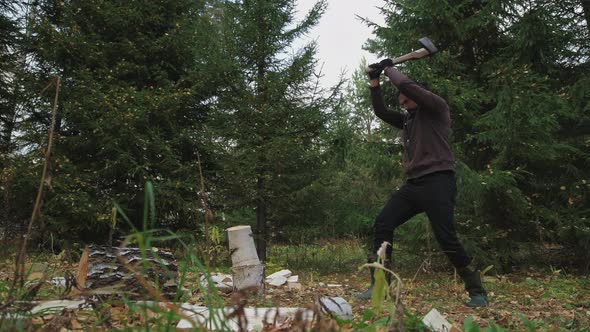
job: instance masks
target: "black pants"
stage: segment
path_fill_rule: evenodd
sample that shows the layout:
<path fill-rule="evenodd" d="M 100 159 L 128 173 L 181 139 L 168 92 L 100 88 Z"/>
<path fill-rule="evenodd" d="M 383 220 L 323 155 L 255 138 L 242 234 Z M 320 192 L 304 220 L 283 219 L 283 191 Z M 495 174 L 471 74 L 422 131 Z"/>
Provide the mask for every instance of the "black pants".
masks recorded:
<path fill-rule="evenodd" d="M 376 219 L 374 226 L 374 252 L 376 252 L 384 241 L 392 243 L 394 230 L 417 214 L 422 212 L 426 213 L 432 227 L 435 236 L 441 248 L 455 267 L 459 269 L 468 265 L 472 260 L 458 239 L 454 224 L 454 209 L 456 193 L 456 183 L 454 171 L 442 171 L 433 173 L 414 179 L 410 179 L 398 190 L 392 194 L 389 200 Z M 391 250 L 388 250 L 388 259 L 391 255 Z"/>

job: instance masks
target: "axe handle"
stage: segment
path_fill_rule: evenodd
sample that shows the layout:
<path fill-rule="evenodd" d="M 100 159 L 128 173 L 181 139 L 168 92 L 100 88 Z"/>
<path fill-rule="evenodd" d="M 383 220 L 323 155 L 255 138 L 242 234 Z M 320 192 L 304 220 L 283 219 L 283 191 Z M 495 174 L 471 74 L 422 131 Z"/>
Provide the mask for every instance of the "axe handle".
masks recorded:
<path fill-rule="evenodd" d="M 393 59 L 392 60 L 394 64 L 398 64 L 411 60 L 419 59 L 429 55 L 431 54 L 424 48 L 422 48 L 404 55 L 397 58 Z"/>

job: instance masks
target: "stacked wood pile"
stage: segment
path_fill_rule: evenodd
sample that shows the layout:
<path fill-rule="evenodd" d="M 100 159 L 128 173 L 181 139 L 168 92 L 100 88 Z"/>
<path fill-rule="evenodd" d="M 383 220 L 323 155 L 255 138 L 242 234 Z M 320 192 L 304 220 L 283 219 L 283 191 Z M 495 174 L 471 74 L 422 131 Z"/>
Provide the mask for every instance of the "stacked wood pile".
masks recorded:
<path fill-rule="evenodd" d="M 80 261 L 77 276 L 77 285 L 87 294 L 114 294 L 126 297 L 133 300 L 138 299 L 154 298 L 160 295 L 167 299 L 173 299 L 177 292 L 177 280 L 178 270 L 176 261 L 173 254 L 166 250 L 153 248 L 142 253 L 140 248 L 126 248 L 93 245 L 86 248 Z"/>

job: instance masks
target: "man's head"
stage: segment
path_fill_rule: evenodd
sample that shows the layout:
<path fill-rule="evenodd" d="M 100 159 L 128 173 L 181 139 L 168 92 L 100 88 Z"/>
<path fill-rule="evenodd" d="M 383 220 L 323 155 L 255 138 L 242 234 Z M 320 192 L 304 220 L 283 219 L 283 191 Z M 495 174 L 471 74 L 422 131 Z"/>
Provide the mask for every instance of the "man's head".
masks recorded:
<path fill-rule="evenodd" d="M 406 96 L 402 93 L 401 92 L 398 96 L 398 100 L 400 105 L 405 109 L 408 110 L 412 110 L 417 108 L 418 106 L 415 102 Z"/>
<path fill-rule="evenodd" d="M 417 108 L 418 106 L 416 102 L 403 94 L 399 90 L 397 94 L 399 104 L 405 109 L 408 110 L 412 110 Z M 418 85 L 426 90 L 430 91 L 430 89 L 427 83 L 422 81 L 415 81 Z"/>

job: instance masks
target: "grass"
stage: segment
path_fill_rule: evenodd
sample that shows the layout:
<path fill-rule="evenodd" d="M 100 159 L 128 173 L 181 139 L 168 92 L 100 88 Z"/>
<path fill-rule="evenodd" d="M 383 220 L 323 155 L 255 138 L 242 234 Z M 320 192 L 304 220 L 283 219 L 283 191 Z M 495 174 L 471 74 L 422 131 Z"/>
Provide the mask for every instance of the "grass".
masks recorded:
<path fill-rule="evenodd" d="M 271 246 L 268 255 L 271 266 L 287 266 L 291 269 L 299 270 L 314 271 L 320 274 L 340 273 L 352 271 L 356 270 L 360 264 L 366 260 L 367 253 L 361 244 L 359 240 L 353 239 L 347 239 L 349 240 L 325 241 L 313 244 L 300 244 L 290 245 L 280 244 Z"/>
<path fill-rule="evenodd" d="M 404 304 L 407 310 L 406 323 L 412 322 L 426 314 L 431 308 L 436 308 L 448 318 L 467 330 L 479 328 L 485 331 L 590 331 L 590 277 L 582 275 L 568 275 L 550 266 L 528 267 L 517 272 L 503 275 L 493 275 L 494 269 L 485 276 L 485 285 L 490 295 L 491 307 L 474 310 L 466 308 L 463 303 L 467 298 L 461 281 L 456 278 L 444 256 L 433 255 L 434 262 L 428 271 L 416 270 L 423 258 L 420 253 L 408 253 L 398 247 L 394 254 L 398 260 L 409 264 L 396 264 L 396 270 L 402 277 L 406 286 L 404 290 Z M 311 245 L 276 246 L 271 250 L 270 259 L 275 269 L 288 268 L 302 274 L 315 276 L 304 280 L 317 280 L 322 277 L 332 282 L 343 281 L 350 284 L 352 289 L 338 294 L 351 301 L 358 312 L 353 325 L 359 328 L 367 328 L 371 326 L 363 323 L 362 313 L 369 308 L 368 304 L 354 301 L 355 292 L 362 290 L 368 283 L 365 271 L 359 272 L 357 268 L 366 260 L 361 240 L 332 241 Z M 380 319 L 375 317 L 374 324 Z M 312 287 L 312 292 L 318 290 Z"/>
<path fill-rule="evenodd" d="M 404 282 L 403 303 L 406 310 L 405 325 L 412 331 L 422 330 L 421 319 L 430 309 L 436 308 L 449 319 L 467 330 L 481 329 L 491 331 L 590 331 L 590 279 L 586 276 L 570 275 L 547 268 L 527 269 L 517 273 L 485 277 L 485 284 L 490 295 L 491 307 L 476 310 L 468 309 L 461 304 L 466 298 L 461 282 L 453 277 L 452 272 L 439 269 L 432 271 L 416 271 L 410 267 L 397 269 Z M 305 307 L 318 294 L 344 297 L 351 305 L 356 316 L 352 322 L 340 322 L 341 329 L 363 331 L 387 325 L 387 313 L 379 315 L 371 314 L 370 303 L 353 299 L 367 284 L 366 271 L 358 271 L 358 267 L 366 260 L 360 240 L 348 239 L 340 241 L 326 241 L 310 245 L 272 245 L 269 266 L 279 269 L 287 268 L 299 275 L 305 289 L 299 292 L 292 292 L 277 288 L 270 290 L 265 297 L 248 299 L 251 306 L 274 306 Z M 120 330 L 140 330 L 148 326 L 154 331 L 169 331 L 182 316 L 169 308 L 147 307 L 119 298 L 94 299 L 94 308 L 91 312 L 65 310 L 57 314 L 26 315 L 24 308 L 13 308 L 13 313 L 22 315 L 23 319 L 2 319 L 0 330 L 12 330 L 29 331 L 55 326 L 69 328 Z M 184 301 L 218 308 L 231 303 L 230 298 L 219 297 L 211 288 L 199 286 L 198 277 L 206 269 L 192 252 L 190 244 L 178 251 L 184 253 L 179 259 L 181 285 L 192 290 L 191 295 L 185 294 Z M 69 262 L 59 255 L 38 254 L 30 256 L 29 264 L 42 262 L 47 265 L 47 278 L 59 275 L 68 270 L 75 270 L 75 262 Z M 50 285 L 43 285 L 34 296 L 34 300 L 54 299 L 63 296 L 63 289 Z M 5 260 L 0 273 L 0 299 L 3 299 L 10 284 L 11 260 Z M 342 287 L 328 288 L 318 285 L 318 281 L 342 284 Z M 24 299 L 27 288 L 18 293 Z M 151 239 L 150 244 L 157 246 L 157 239 Z"/>

